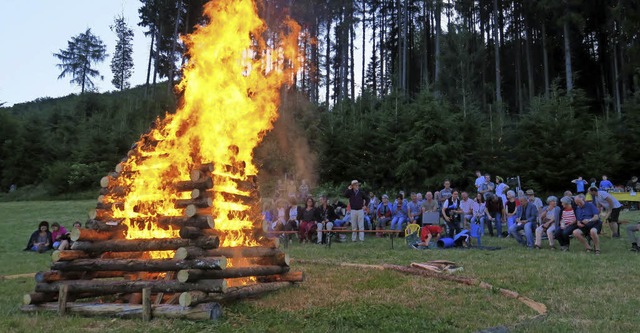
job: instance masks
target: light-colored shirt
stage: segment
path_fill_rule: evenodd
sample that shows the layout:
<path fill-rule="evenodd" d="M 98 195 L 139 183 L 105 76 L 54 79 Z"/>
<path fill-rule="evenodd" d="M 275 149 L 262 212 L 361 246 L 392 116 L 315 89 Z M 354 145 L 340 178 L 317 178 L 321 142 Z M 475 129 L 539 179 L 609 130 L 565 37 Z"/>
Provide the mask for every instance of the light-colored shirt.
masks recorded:
<path fill-rule="evenodd" d="M 428 200 L 424 200 L 421 206 L 424 210 L 426 212 L 433 212 L 438 211 L 438 204 L 435 199 L 430 202 Z"/>
<path fill-rule="evenodd" d="M 475 201 L 469 198 L 468 197 L 466 201 L 461 199 L 460 202 L 460 207 L 464 214 L 472 214 Z"/>
<path fill-rule="evenodd" d="M 485 178 L 484 176 L 480 176 L 475 180 L 475 184 L 476 188 L 478 188 L 485 182 Z"/>
<path fill-rule="evenodd" d="M 601 206 L 606 210 L 618 208 L 622 207 L 622 205 L 617 199 L 607 192 L 605 191 L 598 191 L 598 193 L 595 198 L 597 205 Z M 610 205 L 608 201 L 607 202 L 607 198 L 611 198 L 612 204 L 613 202 L 613 207 L 610 207 Z"/>

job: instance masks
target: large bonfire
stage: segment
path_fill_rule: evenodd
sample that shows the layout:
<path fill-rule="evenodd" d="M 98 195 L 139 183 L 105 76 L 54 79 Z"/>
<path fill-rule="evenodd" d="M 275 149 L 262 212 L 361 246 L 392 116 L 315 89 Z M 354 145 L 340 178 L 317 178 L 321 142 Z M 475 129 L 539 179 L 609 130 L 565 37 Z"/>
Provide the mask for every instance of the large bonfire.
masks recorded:
<path fill-rule="evenodd" d="M 175 114 L 167 114 L 164 120 L 158 120 L 150 133 L 143 135 L 126 161 L 119 165 L 119 176 L 111 179 L 109 187 L 125 188 L 124 196 L 105 196 L 103 200 L 114 205 L 107 218 L 119 219 L 127 226 L 126 239 L 165 238 L 177 238 L 179 230 L 158 227 L 155 220 L 160 216 L 183 216 L 183 210 L 175 202 L 192 197 L 189 192 L 179 192 L 174 185 L 179 180 L 197 179 L 193 172 L 204 165 L 211 169 L 213 187 L 210 193 L 211 206 L 203 213 L 214 217 L 216 231 L 220 233 L 221 247 L 258 246 L 251 232 L 261 222 L 254 207 L 234 198 L 256 197 L 256 194 L 238 187 L 238 183 L 258 173 L 252 159 L 253 151 L 278 116 L 279 91 L 292 77 L 298 66 L 297 41 L 299 28 L 293 21 L 288 21 L 276 47 L 270 47 L 262 38 L 266 28 L 265 23 L 258 17 L 255 5 L 252 0 L 209 1 L 204 8 L 208 24 L 198 27 L 193 34 L 182 38 L 188 48 L 189 63 L 183 70 L 183 80 L 177 87 L 183 98 Z M 173 251 L 150 253 L 153 258 L 173 257 Z"/>

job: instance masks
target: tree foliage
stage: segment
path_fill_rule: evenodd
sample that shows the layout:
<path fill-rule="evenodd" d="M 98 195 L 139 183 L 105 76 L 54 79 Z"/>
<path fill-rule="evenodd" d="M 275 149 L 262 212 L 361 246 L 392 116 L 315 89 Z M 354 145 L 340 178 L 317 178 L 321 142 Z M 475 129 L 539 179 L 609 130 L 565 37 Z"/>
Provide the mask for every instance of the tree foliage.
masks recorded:
<path fill-rule="evenodd" d="M 134 35 L 133 30 L 129 28 L 123 16 L 117 16 L 114 21 L 114 25 L 110 26 L 111 29 L 117 36 L 115 49 L 111 63 L 111 68 L 113 75 L 112 83 L 117 89 L 122 90 L 130 87 L 129 80 L 131 76 L 133 68 L 133 60 L 132 55 L 133 53 L 132 42 Z"/>
<path fill-rule="evenodd" d="M 58 78 L 59 79 L 67 76 L 71 76 L 70 83 L 79 85 L 81 88 L 81 93 L 85 93 L 85 89 L 92 90 L 94 86 L 92 79 L 100 75 L 99 71 L 91 67 L 96 63 L 101 62 L 106 58 L 106 47 L 100 38 L 92 34 L 89 28 L 85 32 L 71 38 L 66 49 L 60 49 L 59 53 L 54 53 L 54 56 L 62 62 L 56 66 L 62 71 Z"/>

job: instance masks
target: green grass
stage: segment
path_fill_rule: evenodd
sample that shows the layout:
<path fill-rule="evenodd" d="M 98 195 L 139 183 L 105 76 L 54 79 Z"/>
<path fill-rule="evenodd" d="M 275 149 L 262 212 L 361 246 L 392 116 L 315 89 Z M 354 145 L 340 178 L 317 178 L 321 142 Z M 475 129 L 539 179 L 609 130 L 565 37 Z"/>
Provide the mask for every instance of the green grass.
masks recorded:
<path fill-rule="evenodd" d="M 224 317 L 217 322 L 199 322 L 158 319 L 145 323 L 140 320 L 120 320 L 105 318 L 60 317 L 51 313 L 28 314 L 18 311 L 23 294 L 33 291 L 34 280 L 25 278 L 0 281 L 0 310 L 4 315 L 0 321 L 1 332 L 114 332 L 199 332 L 204 331 L 283 332 L 468 332 L 503 325 L 516 332 L 632 332 L 640 326 L 640 300 L 637 296 L 637 278 L 640 273 L 639 256 L 628 251 L 629 246 L 624 239 L 614 240 L 606 236 L 602 240 L 602 256 L 584 253 L 575 241 L 569 253 L 553 252 L 549 250 L 531 251 L 516 245 L 513 240 L 483 238 L 484 244 L 502 246 L 500 251 L 460 250 L 414 250 L 405 247 L 402 240 L 396 240 L 395 250 L 388 239 L 367 238 L 364 244 L 334 244 L 330 249 L 323 246 L 295 244 L 286 249 L 294 259 L 318 259 L 332 263 L 347 262 L 373 264 L 393 263 L 403 265 L 437 259 L 453 260 L 465 268 L 461 275 L 477 278 L 498 287 L 511 289 L 548 306 L 548 316 L 536 317 L 537 313 L 520 302 L 491 291 L 428 278 L 404 275 L 396 272 L 343 267 L 334 265 L 293 263 L 293 269 L 305 271 L 307 281 L 297 286 L 226 306 Z M 57 221 L 68 227 L 76 220 L 85 221 L 87 211 L 96 201 L 49 201 L 45 202 L 16 202 L 0 203 L 0 225 L 8 236 L 0 245 L 0 276 L 48 270 L 49 255 L 22 251 L 29 235 L 41 220 Z M 640 214 L 623 212 L 621 219 L 637 221 Z"/>

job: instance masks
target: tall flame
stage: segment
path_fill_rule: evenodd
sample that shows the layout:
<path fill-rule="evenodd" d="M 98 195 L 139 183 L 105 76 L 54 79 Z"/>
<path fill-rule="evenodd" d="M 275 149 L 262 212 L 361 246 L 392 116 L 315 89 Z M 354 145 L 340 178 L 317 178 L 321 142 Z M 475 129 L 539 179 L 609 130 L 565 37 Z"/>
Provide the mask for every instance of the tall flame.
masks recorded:
<path fill-rule="evenodd" d="M 267 26 L 258 16 L 253 0 L 209 1 L 203 9 L 209 23 L 198 27 L 194 33 L 182 39 L 188 48 L 189 64 L 183 69 L 184 77 L 178 88 L 182 95 L 182 102 L 175 114 L 169 114 L 162 120 L 158 120 L 154 129 L 140 139 L 113 185 L 127 188 L 124 198 L 108 197 L 107 202 L 123 202 L 114 209 L 111 217 L 121 219 L 129 227 L 126 238 L 176 238 L 179 230 L 159 228 L 155 223 L 157 216 L 183 216 L 183 209 L 176 207 L 176 199 L 189 199 L 189 192 L 178 192 L 173 185 L 180 180 L 189 180 L 190 172 L 202 164 L 213 162 L 213 175 L 212 206 L 208 212 L 215 218 L 215 229 L 223 234 L 221 246 L 247 246 L 258 245 L 250 234 L 261 222 L 255 216 L 255 208 L 241 202 L 229 202 L 222 193 L 246 196 L 254 194 L 238 189 L 235 180 L 244 180 L 258 172 L 252 160 L 254 148 L 258 145 L 277 117 L 280 88 L 290 80 L 298 67 L 298 43 L 299 26 L 292 21 L 286 23 L 286 32 L 279 37 L 280 44 L 270 49 L 261 37 Z"/>

